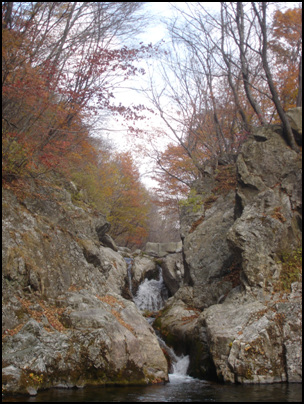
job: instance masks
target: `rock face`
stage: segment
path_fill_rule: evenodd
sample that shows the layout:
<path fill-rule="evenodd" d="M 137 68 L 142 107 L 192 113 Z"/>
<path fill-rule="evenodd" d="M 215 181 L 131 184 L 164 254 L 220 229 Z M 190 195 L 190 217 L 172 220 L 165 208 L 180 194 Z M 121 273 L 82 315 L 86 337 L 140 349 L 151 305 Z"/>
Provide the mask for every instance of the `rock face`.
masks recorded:
<path fill-rule="evenodd" d="M 149 242 L 146 245 L 144 250 L 147 254 L 158 257 L 163 257 L 171 253 L 174 253 L 181 252 L 182 247 L 182 243 L 180 242 L 159 243 L 155 243 Z"/>
<path fill-rule="evenodd" d="M 208 167 L 201 182 L 195 184 L 195 191 L 182 208 L 181 227 L 185 276 L 182 285 L 169 300 L 156 322 L 165 339 L 176 348 L 190 355 L 190 374 L 211 379 L 216 375 L 217 379 L 226 382 L 252 383 L 297 382 L 302 381 L 302 303 L 301 270 L 302 212 L 302 173 L 301 156 L 290 149 L 283 139 L 281 127 L 277 125 L 257 129 L 244 144 L 235 164 Z M 299 138 L 302 132 L 300 110 L 296 109 L 289 113 L 295 135 Z"/>
<path fill-rule="evenodd" d="M 238 181 L 237 196 L 237 210 L 239 217 L 229 231 L 228 239 L 233 249 L 241 255 L 242 267 L 242 281 L 245 286 L 266 288 L 271 289 L 274 279 L 278 279 L 282 267 L 277 263 L 281 257 L 282 251 L 293 250 L 300 245 L 302 234 L 300 225 L 302 220 L 301 214 L 302 200 L 302 177 L 301 160 L 299 155 L 287 147 L 281 135 L 272 128 L 261 128 L 245 143 L 237 160 Z"/>
<path fill-rule="evenodd" d="M 142 316 L 134 303 L 125 299 L 121 295 L 128 286 L 126 262 L 121 254 L 101 244 L 110 226 L 103 216 L 92 211 L 85 204 L 81 207 L 73 204 L 69 193 L 64 188 L 39 185 L 33 183 L 28 193 L 21 195 L 9 189 L 3 191 L 2 299 L 3 313 L 3 357 L 3 391 L 7 393 L 17 393 L 34 394 L 40 389 L 59 386 L 83 386 L 89 384 L 142 384 L 162 382 L 168 380 L 167 363 L 153 330 Z"/>
<path fill-rule="evenodd" d="M 230 191 L 226 194 L 207 198 L 207 202 L 203 204 L 200 212 L 201 217 L 196 220 L 184 238 L 184 250 L 185 280 L 189 285 L 193 287 L 193 303 L 196 308 L 203 309 L 217 303 L 218 299 L 232 288 L 232 283 L 224 276 L 230 273 L 233 260 L 233 255 L 229 248 L 226 237 L 227 233 L 234 221 L 234 191 Z"/>
<path fill-rule="evenodd" d="M 298 282 L 292 285 L 292 292 L 284 294 L 276 293 L 263 302 L 253 296 L 235 296 L 222 304 L 211 306 L 201 314 L 198 322 L 206 330 L 207 342 L 217 375 L 220 380 L 227 382 L 251 383 L 298 382 L 302 381 L 302 302 L 302 285 Z"/>
<path fill-rule="evenodd" d="M 290 122 L 290 124 L 292 128 L 295 139 L 299 145 L 302 145 L 302 107 L 296 107 L 298 108 L 293 108 L 287 111 L 287 116 Z"/>
<path fill-rule="evenodd" d="M 93 296 L 87 291 L 83 290 L 77 293 L 72 291 L 61 298 L 66 306 L 61 318 L 61 322 L 65 327 L 61 332 L 54 329 L 45 329 L 46 325 L 31 318 L 16 335 L 5 338 L 5 349 L 3 353 L 3 360 L 5 364 L 3 381 L 8 391 L 21 393 L 32 393 L 40 388 L 57 387 L 82 387 L 88 384 L 94 385 L 113 384 L 143 384 L 166 378 L 166 362 L 160 349 L 155 349 L 158 345 L 154 332 L 147 324 L 146 320 L 140 315 L 134 304 L 116 295 Z"/>
<path fill-rule="evenodd" d="M 101 245 L 97 233 L 97 229 L 108 224 L 103 216 L 91 214 L 83 209 L 72 204 L 69 200 L 65 201 L 66 191 L 58 189 L 52 190 L 40 187 L 33 196 L 27 196 L 20 202 L 12 192 L 7 190 L 3 191 L 3 252 L 3 270 L 5 278 L 20 287 L 36 291 L 48 298 L 52 298 L 74 286 L 79 288 L 84 287 L 93 291 L 107 289 L 110 285 L 116 293 L 120 293 L 125 283 L 126 269 L 124 259 L 112 250 Z"/>
<path fill-rule="evenodd" d="M 184 269 L 182 253 L 177 253 L 175 254 L 171 254 L 162 259 L 161 265 L 164 282 L 171 296 L 173 296 L 183 284 L 184 274 Z"/>
<path fill-rule="evenodd" d="M 217 167 L 206 164 L 203 181 L 195 183 L 195 189 L 181 208 L 182 251 L 177 243 L 148 243 L 144 256 L 141 252 L 130 258 L 130 252 L 118 249 L 108 236 L 109 224 L 103 216 L 91 210 L 86 204 L 76 206 L 66 188 L 33 183 L 27 193 L 8 189 L 3 190 L 2 299 L 3 311 L 3 392 L 35 394 L 39 389 L 62 386 L 70 387 L 91 384 L 144 384 L 168 381 L 168 365 L 153 330 L 130 299 L 129 282 L 125 256 L 132 260 L 133 294 L 144 278 L 153 279 L 158 272 L 157 265 L 162 265 L 163 278 L 171 296 L 155 321 L 155 325 L 169 345 L 173 346 L 177 352 L 190 355 L 190 375 L 233 383 L 302 382 L 302 277 L 301 260 L 302 222 L 302 173 L 301 156 L 290 149 L 283 139 L 280 126 L 276 125 L 257 129 L 244 144 L 235 163 L 222 158 Z M 302 131 L 298 108 L 288 113 L 296 139 L 300 143 Z"/>

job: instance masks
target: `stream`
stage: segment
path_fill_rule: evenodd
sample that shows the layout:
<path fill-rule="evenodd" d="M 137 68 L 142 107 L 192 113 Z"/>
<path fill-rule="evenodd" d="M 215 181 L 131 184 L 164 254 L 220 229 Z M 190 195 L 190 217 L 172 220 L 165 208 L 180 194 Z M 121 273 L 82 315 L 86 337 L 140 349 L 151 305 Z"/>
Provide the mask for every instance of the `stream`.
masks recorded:
<path fill-rule="evenodd" d="M 2 402 L 302 402 L 302 384 L 283 384 L 261 385 L 222 385 L 201 380 L 193 379 L 188 376 L 182 377 L 170 375 L 170 383 L 163 385 L 155 385 L 143 387 L 86 387 L 82 389 L 53 389 L 39 392 L 35 397 L 23 397 L 4 398 Z"/>
<path fill-rule="evenodd" d="M 240 385 L 226 385 L 193 378 L 187 375 L 189 356 L 177 356 L 172 349 L 168 347 L 162 339 L 158 336 L 160 345 L 166 349 L 171 358 L 172 364 L 169 375 L 169 383 L 159 385 L 143 386 L 86 387 L 81 389 L 52 389 L 39 392 L 35 397 L 6 397 L 1 400 L 5 402 L 302 402 L 302 384 Z M 141 311 L 157 311 L 161 309 L 169 295 L 163 283 L 161 268 L 159 266 L 159 279 L 145 280 L 140 286 L 135 296 L 132 295 L 135 303 Z M 132 293 L 132 279 L 129 275 L 129 285 Z M 132 264 L 127 262 L 128 266 Z"/>

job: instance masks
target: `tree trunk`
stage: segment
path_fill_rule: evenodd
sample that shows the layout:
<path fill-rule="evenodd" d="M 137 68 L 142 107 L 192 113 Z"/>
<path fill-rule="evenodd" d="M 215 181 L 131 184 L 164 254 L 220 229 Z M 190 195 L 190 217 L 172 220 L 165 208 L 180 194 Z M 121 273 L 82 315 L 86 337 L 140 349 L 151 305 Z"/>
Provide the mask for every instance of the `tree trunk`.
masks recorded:
<path fill-rule="evenodd" d="M 302 55 L 301 55 L 299 67 L 299 84 L 297 100 L 296 105 L 298 107 L 302 107 Z"/>
<path fill-rule="evenodd" d="M 12 14 L 14 2 L 4 2 L 3 5 L 3 7 L 6 7 L 3 24 L 3 28 L 11 29 L 12 25 Z"/>
<path fill-rule="evenodd" d="M 290 146 L 294 151 L 299 152 L 299 149 L 295 141 L 290 123 L 287 116 L 284 111 L 274 84 L 268 62 L 267 57 L 267 37 L 266 14 L 266 2 L 262 2 L 262 17 L 256 7 L 255 3 L 252 3 L 254 11 L 258 19 L 261 30 L 262 38 L 262 50 L 261 57 L 262 55 L 263 68 L 265 72 L 269 88 L 272 95 L 272 99 L 274 103 L 279 116 L 283 125 L 284 135 L 287 141 Z"/>
<path fill-rule="evenodd" d="M 240 38 L 238 46 L 239 46 L 240 52 L 241 68 L 244 86 L 246 95 L 249 102 L 259 119 L 262 125 L 266 125 L 267 123 L 266 119 L 265 119 L 261 109 L 259 105 L 254 98 L 251 91 L 250 86 L 248 63 L 246 59 L 245 50 L 244 27 L 244 17 L 243 2 L 237 2 L 237 10 L 236 21 Z"/>

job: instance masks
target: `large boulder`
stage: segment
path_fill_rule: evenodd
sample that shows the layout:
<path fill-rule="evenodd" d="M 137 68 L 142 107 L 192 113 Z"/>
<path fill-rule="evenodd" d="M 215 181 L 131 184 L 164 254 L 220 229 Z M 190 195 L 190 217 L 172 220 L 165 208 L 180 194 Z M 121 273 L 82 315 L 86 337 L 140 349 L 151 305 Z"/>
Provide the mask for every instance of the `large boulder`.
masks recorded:
<path fill-rule="evenodd" d="M 174 254 L 170 254 L 163 258 L 161 263 L 163 279 L 166 286 L 171 296 L 173 296 L 182 285 L 184 277 L 184 271 L 183 258 L 182 253 L 176 253 Z"/>
<path fill-rule="evenodd" d="M 144 251 L 148 254 L 155 257 L 160 257 L 158 258 L 164 257 L 169 254 L 180 252 L 181 252 L 182 246 L 182 242 L 178 242 L 158 243 L 148 242 L 145 247 Z"/>
<path fill-rule="evenodd" d="M 156 261 L 152 257 L 140 254 L 134 257 L 132 261 L 131 271 L 132 279 L 132 292 L 134 296 L 137 291 L 140 284 L 146 279 L 157 279 L 159 275 L 159 270 Z"/>
<path fill-rule="evenodd" d="M 230 274 L 236 267 L 233 261 L 234 257 L 233 253 L 230 249 L 227 240 L 227 233 L 234 222 L 235 194 L 234 189 L 219 189 L 215 181 L 211 192 L 202 198 L 201 206 L 198 211 L 199 215 L 188 229 L 182 225 L 184 229 L 183 245 L 184 265 L 184 283 L 193 287 L 193 305 L 199 309 L 203 309 L 217 303 L 219 298 L 229 292 L 235 285 L 231 282 L 230 278 L 225 276 Z M 183 214 L 181 218 L 182 223 L 187 222 L 189 207 L 187 207 L 186 213 L 183 209 Z M 235 183 L 235 171 L 234 166 L 229 166 L 230 171 L 229 175 Z M 228 167 L 223 167 L 226 171 Z"/>
<path fill-rule="evenodd" d="M 32 316 L 16 334 L 6 336 L 3 341 L 3 384 L 4 392 L 16 393 L 35 394 L 38 390 L 53 387 L 82 387 L 86 385 L 123 384 L 148 384 L 167 380 L 167 363 L 163 353 L 158 344 L 157 338 L 148 322 L 142 317 L 134 304 L 114 294 L 109 294 L 101 296 L 94 296 L 87 291 L 83 290 L 78 292 L 72 292 L 60 297 L 60 304 L 65 305 L 59 321 L 53 327 L 47 319 L 37 321 Z M 38 313 L 39 306 L 37 303 L 30 311 Z M 47 317 L 51 320 L 50 312 L 45 312 Z M 59 323 L 65 326 L 58 327 Z M 43 314 L 43 306 L 40 309 Z M 56 313 L 55 307 L 52 313 Z"/>
<path fill-rule="evenodd" d="M 258 129 L 255 133 L 243 146 L 237 160 L 238 183 L 237 192 L 237 205 L 236 210 L 239 217 L 228 232 L 228 239 L 232 248 L 242 263 L 242 281 L 245 286 L 267 288 L 271 288 L 274 281 L 278 279 L 281 269 L 281 259 L 284 251 L 291 251 L 300 246 L 302 235 L 301 225 L 302 221 L 301 211 L 302 205 L 302 170 L 301 157 L 287 146 L 279 131 L 275 128 L 263 127 Z"/>
<path fill-rule="evenodd" d="M 302 382 L 302 308 L 301 301 L 302 295 L 301 284 L 297 282 L 292 285 L 292 293 L 276 293 L 263 302 L 253 297 L 247 297 L 239 295 L 231 299 L 227 298 L 224 304 L 211 306 L 203 312 L 197 321 L 204 331 L 212 360 L 215 366 L 218 379 L 225 382 L 252 383 L 295 382 Z"/>

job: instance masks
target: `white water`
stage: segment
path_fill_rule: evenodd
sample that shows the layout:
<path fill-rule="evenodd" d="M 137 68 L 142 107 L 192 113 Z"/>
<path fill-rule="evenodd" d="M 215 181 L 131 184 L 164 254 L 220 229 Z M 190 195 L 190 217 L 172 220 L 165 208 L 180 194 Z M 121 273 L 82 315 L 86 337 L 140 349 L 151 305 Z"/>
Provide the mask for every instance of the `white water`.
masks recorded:
<path fill-rule="evenodd" d="M 134 298 L 134 302 L 141 311 L 153 311 L 151 312 L 159 311 L 164 305 L 165 301 L 168 297 L 168 293 L 163 281 L 161 266 L 159 268 L 159 280 L 151 280 L 145 279 L 143 283 L 139 287 L 136 295 Z M 160 345 L 165 349 L 170 357 L 172 364 L 172 373 L 169 373 L 169 378 L 170 382 L 189 381 L 194 379 L 187 375 L 187 371 L 189 366 L 189 356 L 177 356 L 172 348 L 168 347 L 162 339 L 158 337 Z"/>
<path fill-rule="evenodd" d="M 173 363 L 173 369 L 172 373 L 169 373 L 169 379 L 171 383 L 190 382 L 194 380 L 196 380 L 186 374 L 187 373 L 189 365 L 190 360 L 188 355 L 184 356 L 183 355 L 179 357 L 177 357 L 176 363 Z"/>
<path fill-rule="evenodd" d="M 177 361 L 174 365 L 173 363 L 173 374 L 175 375 L 182 376 L 186 376 L 189 365 L 189 357 L 188 355 L 186 356 L 177 357 Z"/>
<path fill-rule="evenodd" d="M 132 288 L 132 270 L 133 260 L 130 258 L 124 257 L 126 258 L 124 258 L 127 264 L 127 268 L 128 280 L 130 293 L 132 297 L 133 298 L 134 298 Z"/>
<path fill-rule="evenodd" d="M 136 294 L 134 298 L 134 302 L 141 311 L 146 311 L 144 310 L 155 312 L 153 311 L 158 311 L 164 306 L 165 300 L 169 297 L 165 286 L 163 280 L 161 267 L 159 267 L 159 280 L 151 279 L 152 280 L 145 279 L 143 283 L 141 283 Z"/>

